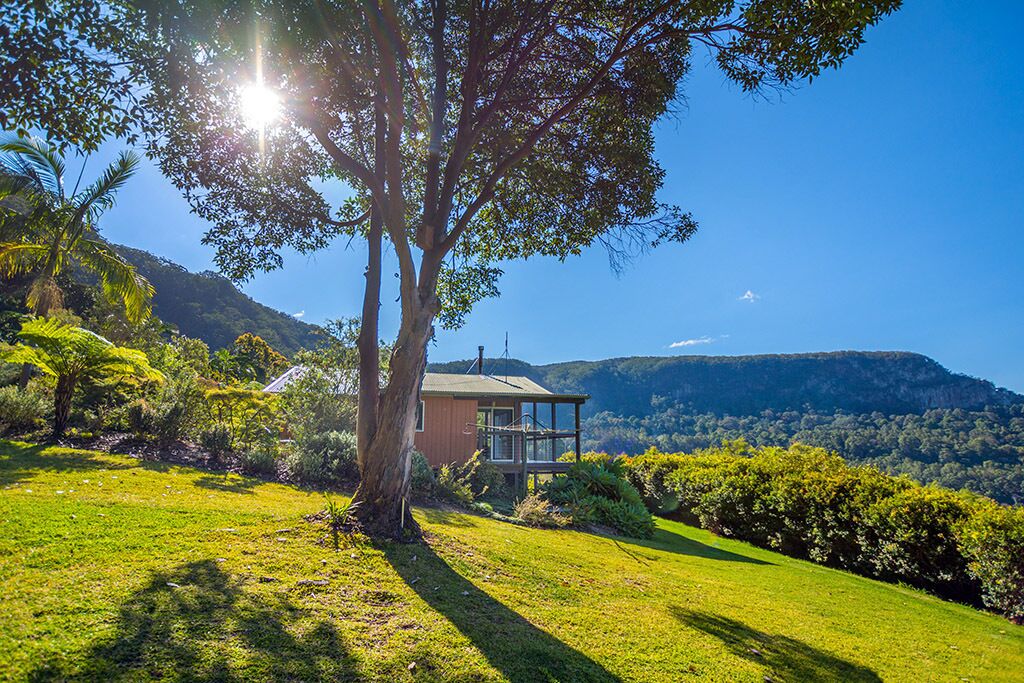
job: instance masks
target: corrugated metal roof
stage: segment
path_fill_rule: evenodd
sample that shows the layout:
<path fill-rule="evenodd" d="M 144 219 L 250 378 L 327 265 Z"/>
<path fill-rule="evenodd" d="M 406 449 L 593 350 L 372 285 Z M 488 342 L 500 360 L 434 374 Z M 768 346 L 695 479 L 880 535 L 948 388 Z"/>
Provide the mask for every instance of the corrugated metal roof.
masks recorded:
<path fill-rule="evenodd" d="M 267 386 L 263 388 L 263 391 L 269 393 L 280 393 L 289 384 L 294 380 L 300 378 L 305 371 L 304 366 L 293 366 L 287 370 L 281 375 L 270 382 Z"/>
<path fill-rule="evenodd" d="M 469 396 L 490 396 L 546 399 L 559 398 L 585 400 L 590 397 L 583 394 L 556 394 L 524 376 L 504 376 L 498 377 L 485 375 L 437 373 L 427 372 L 424 378 L 422 389 L 424 395 Z M 300 377 L 305 369 L 301 366 L 294 366 L 264 387 L 264 392 L 279 393 L 292 381 Z"/>
<path fill-rule="evenodd" d="M 552 392 L 526 377 L 520 376 L 497 377 L 485 375 L 433 373 L 425 373 L 422 389 L 423 394 L 473 396 L 524 396 L 547 397 L 556 396 Z"/>

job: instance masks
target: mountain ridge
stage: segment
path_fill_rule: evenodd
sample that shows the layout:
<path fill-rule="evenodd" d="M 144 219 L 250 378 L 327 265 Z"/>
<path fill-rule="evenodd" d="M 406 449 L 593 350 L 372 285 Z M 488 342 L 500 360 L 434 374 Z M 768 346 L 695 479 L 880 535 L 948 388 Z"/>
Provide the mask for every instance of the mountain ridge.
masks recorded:
<path fill-rule="evenodd" d="M 260 336 L 276 350 L 289 357 L 302 348 L 311 348 L 317 341 L 319 328 L 256 301 L 237 288 L 229 279 L 212 271 L 192 272 L 173 261 L 143 250 L 112 243 L 114 249 L 137 268 L 139 272 L 149 280 L 156 290 L 153 301 L 154 313 L 162 320 L 175 326 L 183 335 L 203 339 L 213 350 L 230 347 L 236 337 L 245 332 Z"/>
<path fill-rule="evenodd" d="M 990 381 L 950 371 L 930 357 L 910 351 L 855 351 L 851 350 L 792 354 L 760 354 L 737 356 L 629 356 L 592 361 L 573 361 L 536 365 L 517 359 L 485 359 L 485 366 L 500 376 L 508 365 L 508 374 L 525 375 L 555 391 L 587 393 L 593 396 L 585 410 L 588 416 L 607 409 L 626 416 L 647 414 L 653 403 L 669 401 L 693 412 L 741 415 L 790 410 L 845 411 L 857 413 L 880 412 L 898 414 L 923 412 L 932 408 L 980 409 L 988 405 L 1008 405 L 1024 402 L 1024 396 L 996 386 Z M 434 371 L 465 371 L 473 361 L 459 360 L 428 365 Z"/>

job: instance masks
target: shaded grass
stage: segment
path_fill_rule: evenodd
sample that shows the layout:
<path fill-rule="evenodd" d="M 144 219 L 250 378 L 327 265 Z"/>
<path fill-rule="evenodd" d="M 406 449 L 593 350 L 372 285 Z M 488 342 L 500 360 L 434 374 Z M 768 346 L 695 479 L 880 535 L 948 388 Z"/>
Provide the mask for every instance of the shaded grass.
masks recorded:
<path fill-rule="evenodd" d="M 655 538 L 645 542 L 560 530 L 534 530 L 449 511 L 417 511 L 430 545 L 356 544 L 336 553 L 325 540 L 326 528 L 302 520 L 323 506 L 320 494 L 283 485 L 101 454 L 15 444 L 0 446 L 0 680 L 513 680 L 729 680 L 1019 680 L 1024 666 L 1024 630 L 999 618 L 923 594 L 777 555 L 676 523 L 661 520 Z"/>

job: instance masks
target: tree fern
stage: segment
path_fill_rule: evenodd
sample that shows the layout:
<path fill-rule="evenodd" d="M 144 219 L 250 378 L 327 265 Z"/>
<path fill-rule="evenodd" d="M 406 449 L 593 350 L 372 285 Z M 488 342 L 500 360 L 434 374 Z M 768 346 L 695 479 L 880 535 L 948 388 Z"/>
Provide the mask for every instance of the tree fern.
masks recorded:
<path fill-rule="evenodd" d="M 54 319 L 35 318 L 24 322 L 18 336 L 24 343 L 0 349 L 0 361 L 32 365 L 43 373 L 56 379 L 54 431 L 55 436 L 62 434 L 66 426 L 74 390 L 82 380 L 101 382 L 124 377 L 132 377 L 144 380 L 162 382 L 165 376 L 151 366 L 145 353 L 139 350 L 116 346 L 106 339 L 88 330 L 70 325 Z"/>

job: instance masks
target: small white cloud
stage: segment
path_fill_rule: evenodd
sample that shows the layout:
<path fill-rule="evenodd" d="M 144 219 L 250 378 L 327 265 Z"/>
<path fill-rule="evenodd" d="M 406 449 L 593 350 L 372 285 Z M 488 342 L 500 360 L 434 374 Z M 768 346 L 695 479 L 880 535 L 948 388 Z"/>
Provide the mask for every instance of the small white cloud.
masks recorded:
<path fill-rule="evenodd" d="M 292 314 L 292 317 L 299 319 L 303 318 L 305 315 L 305 311 L 303 310 Z"/>
<path fill-rule="evenodd" d="M 738 298 L 739 301 L 743 301 L 747 302 L 752 303 L 761 298 L 760 295 L 756 294 L 751 290 L 748 289 L 742 296 Z"/>
<path fill-rule="evenodd" d="M 680 348 L 713 343 L 716 339 L 708 336 L 703 336 L 703 337 L 678 341 L 670 344 L 668 348 Z"/>

